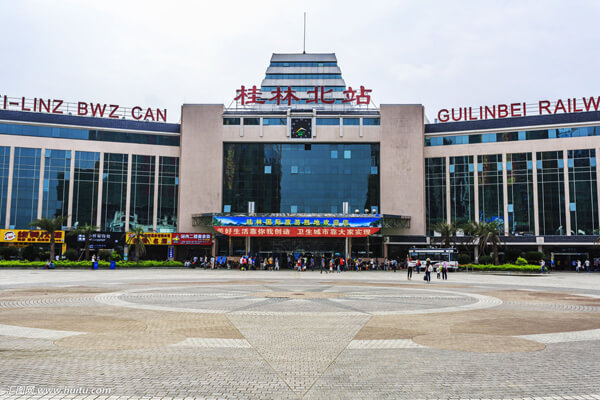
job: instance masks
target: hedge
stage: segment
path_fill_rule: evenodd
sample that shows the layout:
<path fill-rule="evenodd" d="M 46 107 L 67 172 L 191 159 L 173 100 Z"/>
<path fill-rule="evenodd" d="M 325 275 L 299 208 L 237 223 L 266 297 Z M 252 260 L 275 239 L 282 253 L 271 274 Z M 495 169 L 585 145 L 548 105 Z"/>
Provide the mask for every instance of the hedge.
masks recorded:
<path fill-rule="evenodd" d="M 541 267 L 537 265 L 526 265 L 504 264 L 499 265 L 485 264 L 470 264 L 463 266 L 470 270 L 491 271 L 505 271 L 528 272 L 535 272 L 539 273 L 541 271 Z"/>
<path fill-rule="evenodd" d="M 116 262 L 116 268 L 136 268 L 169 267 L 173 268 L 184 267 L 183 262 L 175 261 L 164 261 L 144 260 L 139 262 L 129 261 L 120 261 Z M 0 268 L 4 267 L 21 268 L 46 268 L 46 261 L 27 261 L 5 260 L 0 260 Z M 85 268 L 89 269 L 93 266 L 91 261 L 74 261 L 62 260 L 54 262 L 56 268 Z M 99 261 L 99 268 L 110 268 L 110 261 Z"/>

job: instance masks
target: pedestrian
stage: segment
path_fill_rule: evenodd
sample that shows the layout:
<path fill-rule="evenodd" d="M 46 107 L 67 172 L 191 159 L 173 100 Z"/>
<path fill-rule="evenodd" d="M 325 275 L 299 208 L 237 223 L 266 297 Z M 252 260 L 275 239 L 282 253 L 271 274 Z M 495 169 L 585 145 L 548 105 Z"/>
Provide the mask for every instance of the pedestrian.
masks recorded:
<path fill-rule="evenodd" d="M 581 266 L 581 261 L 578 259 L 576 262 L 576 272 L 578 272 L 579 273 L 581 269 L 582 265 Z"/>
<path fill-rule="evenodd" d="M 432 267 L 430 259 L 429 258 L 426 260 L 425 279 L 429 284 L 431 281 L 431 274 L 433 271 L 433 267 Z"/>
<path fill-rule="evenodd" d="M 409 258 L 408 257 L 406 262 L 407 268 L 407 279 L 410 280 L 412 279 L 413 267 L 411 263 Z"/>
<path fill-rule="evenodd" d="M 415 264 L 417 274 L 420 274 L 421 261 L 417 259 L 416 262 L 416 266 Z"/>
<path fill-rule="evenodd" d="M 323 257 L 321 257 L 320 269 L 320 273 L 322 274 L 325 269 L 325 272 L 327 275 L 327 269 L 326 271 L 325 268 L 325 258 Z"/>
<path fill-rule="evenodd" d="M 279 271 L 280 267 L 279 266 L 279 261 L 277 256 L 275 259 L 275 270 L 278 271 Z"/>
<path fill-rule="evenodd" d="M 448 266 L 448 265 L 447 261 L 443 261 L 442 270 L 442 278 L 443 280 L 447 280 Z"/>
<path fill-rule="evenodd" d="M 589 259 L 586 259 L 585 262 L 585 268 L 587 273 L 590 273 L 590 263 Z"/>
<path fill-rule="evenodd" d="M 541 274 L 544 274 L 545 272 L 545 261 L 543 258 L 541 261 Z"/>
<path fill-rule="evenodd" d="M 440 279 L 441 277 L 442 266 L 441 263 L 438 263 L 436 270 L 437 275 L 437 279 Z"/>

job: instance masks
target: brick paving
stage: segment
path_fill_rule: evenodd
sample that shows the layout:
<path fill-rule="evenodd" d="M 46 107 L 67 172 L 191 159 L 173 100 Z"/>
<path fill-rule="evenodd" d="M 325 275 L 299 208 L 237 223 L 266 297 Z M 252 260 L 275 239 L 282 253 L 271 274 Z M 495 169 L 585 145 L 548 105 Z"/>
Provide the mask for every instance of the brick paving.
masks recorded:
<path fill-rule="evenodd" d="M 11 271 L 0 271 L 0 399 L 452 399 L 600 399 L 600 274 L 556 274 L 549 276 L 529 277 L 452 273 L 449 282 L 407 282 L 404 274 L 379 272 L 345 273 L 326 277 L 317 273 L 174 270 L 126 271 Z"/>

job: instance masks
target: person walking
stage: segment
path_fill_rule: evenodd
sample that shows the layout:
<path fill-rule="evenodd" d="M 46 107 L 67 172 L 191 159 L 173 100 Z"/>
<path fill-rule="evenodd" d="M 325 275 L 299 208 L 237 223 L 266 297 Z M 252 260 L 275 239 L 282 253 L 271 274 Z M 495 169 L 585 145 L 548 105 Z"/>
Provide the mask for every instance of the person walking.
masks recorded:
<path fill-rule="evenodd" d="M 443 280 L 447 280 L 448 266 L 448 265 L 447 261 L 443 261 L 442 266 L 442 278 Z"/>
<path fill-rule="evenodd" d="M 543 258 L 541 261 L 541 274 L 544 274 L 545 272 L 545 261 Z"/>
<path fill-rule="evenodd" d="M 578 259 L 576 263 L 576 272 L 578 272 L 579 273 L 581 269 L 582 265 L 581 266 L 581 261 Z"/>
<path fill-rule="evenodd" d="M 589 273 L 590 273 L 590 263 L 589 259 L 586 259 L 584 264 L 585 266 L 586 272 Z"/>
<path fill-rule="evenodd" d="M 416 266 L 415 264 L 417 274 L 420 274 L 421 261 L 417 259 L 416 262 Z"/>
<path fill-rule="evenodd" d="M 429 258 L 426 261 L 425 281 L 426 279 L 427 283 L 430 283 L 431 281 L 431 274 L 433 271 L 433 267 Z"/>
<path fill-rule="evenodd" d="M 412 279 L 413 267 L 411 263 L 409 258 L 408 257 L 406 262 L 407 268 L 407 280 L 411 280 Z"/>
<path fill-rule="evenodd" d="M 322 274 L 325 269 L 325 273 L 327 274 L 327 270 L 325 268 L 325 258 L 323 257 L 321 257 L 320 268 L 320 273 Z"/>

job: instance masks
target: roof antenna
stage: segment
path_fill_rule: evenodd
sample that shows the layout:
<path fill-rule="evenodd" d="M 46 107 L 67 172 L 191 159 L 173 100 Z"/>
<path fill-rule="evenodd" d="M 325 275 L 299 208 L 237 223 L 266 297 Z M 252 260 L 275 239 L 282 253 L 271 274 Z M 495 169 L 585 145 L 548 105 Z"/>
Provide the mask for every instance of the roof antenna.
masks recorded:
<path fill-rule="evenodd" d="M 306 54 L 305 48 L 306 38 L 306 12 L 304 12 L 304 31 L 303 48 L 303 54 Z"/>

